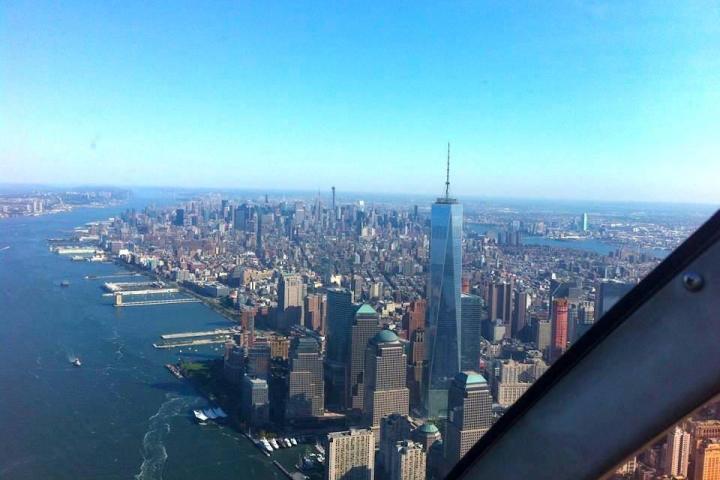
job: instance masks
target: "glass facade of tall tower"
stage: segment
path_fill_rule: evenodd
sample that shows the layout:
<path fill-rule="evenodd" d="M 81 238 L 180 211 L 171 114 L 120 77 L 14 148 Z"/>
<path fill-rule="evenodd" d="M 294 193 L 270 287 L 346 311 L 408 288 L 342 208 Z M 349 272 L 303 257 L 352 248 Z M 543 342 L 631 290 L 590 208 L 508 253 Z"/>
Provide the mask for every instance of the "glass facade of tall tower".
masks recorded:
<path fill-rule="evenodd" d="M 429 417 L 447 417 L 447 398 L 449 385 L 455 374 L 460 371 L 461 292 L 462 257 L 461 248 L 463 214 L 462 205 L 455 200 L 446 196 L 437 200 L 432 206 L 431 215 L 430 270 L 428 290 L 429 304 L 428 333 L 428 367 L 429 374 L 425 399 L 425 407 Z"/>

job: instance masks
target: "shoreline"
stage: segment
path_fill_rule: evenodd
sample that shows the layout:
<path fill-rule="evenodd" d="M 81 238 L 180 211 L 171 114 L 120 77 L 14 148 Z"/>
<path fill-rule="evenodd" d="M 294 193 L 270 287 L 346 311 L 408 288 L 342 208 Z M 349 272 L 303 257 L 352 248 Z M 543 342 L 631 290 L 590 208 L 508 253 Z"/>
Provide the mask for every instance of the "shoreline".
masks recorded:
<path fill-rule="evenodd" d="M 240 318 L 240 313 L 236 314 L 228 309 L 199 294 L 176 282 L 166 279 L 151 271 L 135 265 L 124 262 L 114 257 L 113 263 L 131 272 L 145 275 L 156 281 L 161 281 L 170 284 L 179 289 L 183 293 L 191 296 L 197 299 L 206 306 L 224 318 L 238 325 Z"/>

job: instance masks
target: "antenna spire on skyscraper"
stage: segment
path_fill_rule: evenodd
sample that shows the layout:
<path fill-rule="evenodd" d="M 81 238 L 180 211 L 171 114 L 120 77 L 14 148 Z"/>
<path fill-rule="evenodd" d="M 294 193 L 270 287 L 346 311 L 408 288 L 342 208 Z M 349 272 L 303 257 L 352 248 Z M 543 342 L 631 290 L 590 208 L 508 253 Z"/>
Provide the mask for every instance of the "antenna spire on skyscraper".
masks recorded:
<path fill-rule="evenodd" d="M 447 161 L 446 176 L 446 180 L 445 184 L 446 184 L 445 198 L 449 200 L 449 190 L 450 182 L 449 178 L 450 158 L 450 142 L 448 142 Z"/>

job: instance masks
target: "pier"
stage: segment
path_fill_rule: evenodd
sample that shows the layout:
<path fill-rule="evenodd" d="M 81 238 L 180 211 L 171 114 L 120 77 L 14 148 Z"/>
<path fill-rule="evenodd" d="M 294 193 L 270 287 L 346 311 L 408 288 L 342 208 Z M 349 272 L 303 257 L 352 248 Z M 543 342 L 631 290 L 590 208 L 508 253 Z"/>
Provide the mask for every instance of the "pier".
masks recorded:
<path fill-rule="evenodd" d="M 85 278 L 87 280 L 97 280 L 115 278 L 122 278 L 142 276 L 141 274 L 137 273 L 116 273 L 118 274 L 104 275 L 100 276 L 92 275 L 86 275 Z"/>
<path fill-rule="evenodd" d="M 223 344 L 227 342 L 228 338 L 220 338 L 216 339 L 199 339 L 182 341 L 170 343 L 153 343 L 153 347 L 157 349 L 166 349 L 186 347 L 195 346 L 217 344 Z"/>
<path fill-rule="evenodd" d="M 125 293 L 140 290 L 146 290 L 150 287 L 158 290 L 164 288 L 164 283 L 157 281 L 146 281 L 142 282 L 104 282 L 102 288 L 111 293 Z"/>
<path fill-rule="evenodd" d="M 241 331 L 237 328 L 230 328 L 226 329 L 216 329 L 211 331 L 185 332 L 161 335 L 162 342 L 153 344 L 154 348 L 165 349 L 198 345 L 221 344 L 232 338 L 233 335 Z"/>
<path fill-rule="evenodd" d="M 164 340 L 172 340 L 186 338 L 193 338 L 206 336 L 221 335 L 232 335 L 240 332 L 239 329 L 228 328 L 230 329 L 218 329 L 210 331 L 190 332 L 185 332 L 169 334 L 164 334 L 160 336 Z"/>
<path fill-rule="evenodd" d="M 163 305 L 173 304 L 196 303 L 200 303 L 200 300 L 192 298 L 180 298 L 174 299 L 154 300 L 138 301 L 124 302 L 121 294 L 116 295 L 114 306 L 119 308 L 120 307 L 142 306 Z"/>
<path fill-rule="evenodd" d="M 154 289 L 138 290 L 116 291 L 112 293 L 106 293 L 102 296 L 109 297 L 140 295 L 163 294 L 175 293 L 179 293 L 181 291 L 177 288 L 156 288 Z"/>

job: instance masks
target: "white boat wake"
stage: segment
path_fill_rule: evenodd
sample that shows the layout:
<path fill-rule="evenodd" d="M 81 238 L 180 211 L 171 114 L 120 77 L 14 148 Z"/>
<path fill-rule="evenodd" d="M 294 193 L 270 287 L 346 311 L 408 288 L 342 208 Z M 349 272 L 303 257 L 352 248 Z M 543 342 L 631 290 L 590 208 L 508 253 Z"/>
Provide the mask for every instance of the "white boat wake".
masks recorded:
<path fill-rule="evenodd" d="M 143 459 L 139 472 L 133 477 L 137 480 L 161 480 L 163 477 L 164 466 L 168 457 L 164 442 L 171 429 L 169 421 L 172 417 L 186 414 L 188 406 L 189 399 L 171 394 L 167 394 L 167 400 L 162 403 L 157 413 L 149 418 L 148 430 L 143 437 L 142 453 Z"/>

